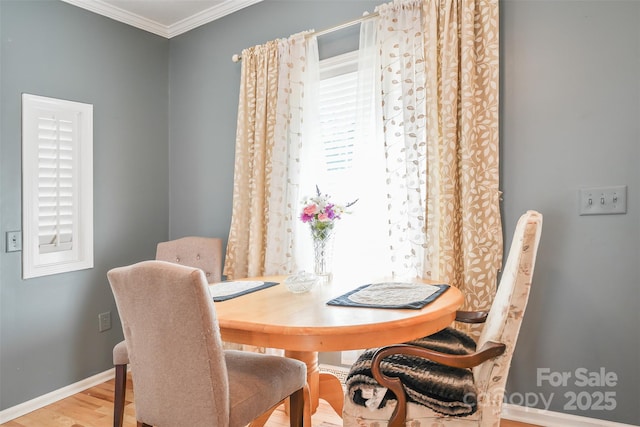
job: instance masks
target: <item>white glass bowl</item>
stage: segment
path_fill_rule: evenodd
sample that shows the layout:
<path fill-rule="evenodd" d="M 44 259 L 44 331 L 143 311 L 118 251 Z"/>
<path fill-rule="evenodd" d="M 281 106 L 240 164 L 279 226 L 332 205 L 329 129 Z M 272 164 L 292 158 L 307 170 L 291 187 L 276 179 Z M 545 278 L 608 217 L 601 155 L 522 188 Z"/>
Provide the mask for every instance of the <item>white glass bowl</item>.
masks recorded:
<path fill-rule="evenodd" d="M 317 282 L 318 279 L 317 276 L 312 273 L 304 271 L 300 271 L 294 275 L 287 277 L 284 282 L 287 290 L 293 293 L 302 293 L 310 291 Z"/>

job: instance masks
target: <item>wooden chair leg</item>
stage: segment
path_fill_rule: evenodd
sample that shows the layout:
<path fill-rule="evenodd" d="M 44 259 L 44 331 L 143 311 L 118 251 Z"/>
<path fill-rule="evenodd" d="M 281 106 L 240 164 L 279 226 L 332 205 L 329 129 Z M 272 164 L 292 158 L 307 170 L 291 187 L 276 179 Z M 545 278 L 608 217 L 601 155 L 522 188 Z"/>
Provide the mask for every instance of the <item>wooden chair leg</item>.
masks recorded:
<path fill-rule="evenodd" d="M 290 427 L 303 427 L 303 422 L 305 405 L 304 392 L 305 392 L 304 388 L 298 390 L 292 394 L 291 394 L 289 398 L 290 402 L 289 414 L 290 420 Z"/>
<path fill-rule="evenodd" d="M 114 402 L 114 420 L 113 427 L 123 427 L 123 420 L 125 401 L 127 374 L 127 365 L 115 365 L 115 379 Z"/>

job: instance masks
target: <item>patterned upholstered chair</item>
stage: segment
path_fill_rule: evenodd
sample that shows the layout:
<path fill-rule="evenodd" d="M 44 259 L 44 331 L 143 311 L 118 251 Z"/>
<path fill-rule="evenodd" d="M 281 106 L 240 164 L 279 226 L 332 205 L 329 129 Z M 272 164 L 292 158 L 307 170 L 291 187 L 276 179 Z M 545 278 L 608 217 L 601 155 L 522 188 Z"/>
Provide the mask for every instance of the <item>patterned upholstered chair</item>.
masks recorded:
<path fill-rule="evenodd" d="M 222 242 L 221 238 L 197 237 L 186 237 L 157 244 L 156 259 L 171 262 L 201 269 L 205 274 L 208 283 L 220 282 L 222 277 Z M 115 369 L 114 414 L 114 427 L 122 427 L 123 423 L 126 389 L 127 364 L 129 363 L 129 357 L 124 339 L 113 348 L 113 361 Z"/>
<path fill-rule="evenodd" d="M 214 426 L 239 427 L 244 426 L 279 404 L 285 399 L 290 398 L 290 426 L 302 427 L 306 378 L 306 365 L 300 361 L 283 357 L 224 349 L 222 343 L 214 304 L 204 272 L 200 269 L 162 261 L 152 260 L 110 270 L 108 276 L 121 320 L 126 343 L 129 353 L 135 391 L 134 399 L 138 427 L 165 426 L 209 427 Z"/>
<path fill-rule="evenodd" d="M 432 427 L 455 426 L 499 426 L 504 390 L 513 353 L 528 299 L 541 231 L 542 215 L 534 211 L 528 211 L 518 221 L 510 250 L 495 298 L 476 346 L 463 338 L 457 339 L 453 330 L 446 330 L 439 334 L 412 343 L 420 345 L 399 344 L 385 347 L 364 353 L 354 365 L 347 380 L 347 388 L 343 413 L 344 426 L 376 427 L 391 426 Z M 363 375 L 369 382 L 359 380 L 355 374 L 356 366 L 360 367 L 360 374 L 368 370 L 369 377 Z M 452 384 L 463 383 L 454 394 L 451 389 Z M 423 388 L 420 381 L 426 380 L 435 383 Z M 474 321 L 482 320 L 483 316 L 466 315 Z M 451 338 L 451 342 L 440 342 L 443 336 Z M 403 365 L 407 359 L 416 362 Z M 369 404 L 373 409 L 363 406 Z"/>

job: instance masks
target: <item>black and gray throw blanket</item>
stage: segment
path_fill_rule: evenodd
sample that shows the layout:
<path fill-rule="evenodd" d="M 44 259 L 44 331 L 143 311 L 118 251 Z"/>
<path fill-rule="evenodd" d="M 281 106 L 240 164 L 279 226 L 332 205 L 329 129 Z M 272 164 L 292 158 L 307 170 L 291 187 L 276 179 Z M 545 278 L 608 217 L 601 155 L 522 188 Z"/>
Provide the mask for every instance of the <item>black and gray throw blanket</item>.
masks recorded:
<path fill-rule="evenodd" d="M 455 416 L 466 416 L 474 413 L 477 408 L 477 400 L 472 371 L 469 369 L 448 367 L 419 357 L 403 355 L 393 355 L 382 360 L 381 369 L 385 375 L 400 378 L 406 392 L 409 401 L 423 405 L 438 413 Z M 359 405 L 376 408 L 384 407 L 387 401 L 395 398 L 394 394 L 379 385 L 371 375 L 371 360 L 376 349 L 369 349 L 362 354 L 351 368 L 346 380 L 348 393 L 353 402 Z M 475 352 L 476 345 L 472 338 L 453 328 L 446 328 L 438 333 L 406 343 L 450 354 L 469 354 Z"/>

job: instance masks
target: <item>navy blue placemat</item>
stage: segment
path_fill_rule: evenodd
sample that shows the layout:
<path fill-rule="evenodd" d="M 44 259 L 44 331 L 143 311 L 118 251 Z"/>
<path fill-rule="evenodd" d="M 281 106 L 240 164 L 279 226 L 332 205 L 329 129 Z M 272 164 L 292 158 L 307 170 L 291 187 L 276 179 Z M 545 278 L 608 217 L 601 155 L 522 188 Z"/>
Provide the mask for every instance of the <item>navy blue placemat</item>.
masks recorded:
<path fill-rule="evenodd" d="M 447 284 L 443 284 L 429 285 L 438 288 L 430 295 L 423 299 L 406 303 L 399 304 L 377 303 L 362 303 L 351 300 L 349 297 L 354 294 L 375 285 L 382 285 L 380 284 L 366 284 L 327 302 L 328 305 L 358 307 L 378 308 L 397 309 L 407 308 L 408 309 L 420 309 L 436 299 L 451 286 Z M 425 284 L 417 283 L 396 283 L 399 285 L 408 285 L 425 286 Z M 388 284 L 397 284 L 392 282 Z"/>
<path fill-rule="evenodd" d="M 234 281 L 225 282 L 209 285 L 209 288 L 214 302 L 224 301 L 270 287 L 278 284 L 278 282 L 266 282 Z M 228 287 L 238 286 L 240 288 L 236 293 Z M 225 290 L 228 291 L 221 294 L 221 290 Z M 250 287 L 247 288 L 248 284 Z"/>

